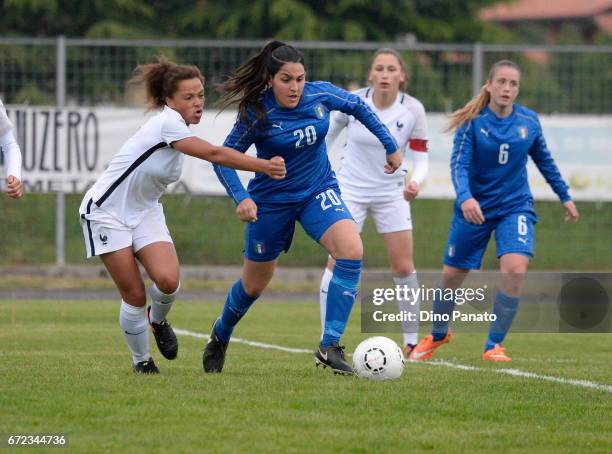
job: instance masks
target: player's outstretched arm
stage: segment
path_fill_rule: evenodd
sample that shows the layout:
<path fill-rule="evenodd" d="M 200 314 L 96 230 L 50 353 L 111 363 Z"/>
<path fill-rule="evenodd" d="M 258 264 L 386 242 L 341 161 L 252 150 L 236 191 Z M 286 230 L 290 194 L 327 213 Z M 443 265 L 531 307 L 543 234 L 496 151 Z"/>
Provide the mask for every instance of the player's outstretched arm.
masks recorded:
<path fill-rule="evenodd" d="M 280 180 L 284 178 L 286 174 L 286 169 L 283 157 L 276 156 L 269 160 L 252 157 L 231 148 L 222 146 L 217 146 L 197 137 L 189 137 L 175 142 L 171 145 L 177 150 L 194 157 L 227 167 L 242 170 L 264 173 L 274 179 Z"/>

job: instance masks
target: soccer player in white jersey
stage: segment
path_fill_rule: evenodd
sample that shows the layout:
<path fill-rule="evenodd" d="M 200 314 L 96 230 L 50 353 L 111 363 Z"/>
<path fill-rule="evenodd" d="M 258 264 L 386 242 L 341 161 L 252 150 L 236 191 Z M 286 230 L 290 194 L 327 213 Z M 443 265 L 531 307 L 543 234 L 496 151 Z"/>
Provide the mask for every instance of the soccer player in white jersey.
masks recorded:
<path fill-rule="evenodd" d="M 149 353 L 147 324 L 151 326 L 158 348 L 166 359 L 175 359 L 179 350 L 177 339 L 166 317 L 179 291 L 179 265 L 177 255 L 165 221 L 163 210 L 159 200 L 167 186 L 180 178 L 185 154 L 229 167 L 263 173 L 274 179 L 282 179 L 285 175 L 284 160 L 278 156 L 268 160 L 251 157 L 230 148 L 213 145 L 195 136 L 188 126 L 200 122 L 204 104 L 203 76 L 195 66 L 177 65 L 160 57 L 158 63 L 137 66 L 132 81 L 144 83 L 150 107 L 162 110 L 150 119 L 127 141 L 113 158 L 104 173 L 86 194 L 79 209 L 88 257 L 99 256 L 113 279 L 122 298 L 119 321 L 133 358 L 133 370 L 137 373 L 160 373 Z M 153 282 L 150 290 L 151 304 L 145 314 L 146 297 L 145 288 L 136 260 L 141 263 Z"/>
<path fill-rule="evenodd" d="M 343 197 L 361 232 L 369 210 L 388 252 L 391 271 L 396 285 L 419 288 L 413 261 L 413 247 L 410 202 L 416 198 L 428 171 L 427 136 L 427 125 L 425 111 L 421 102 L 405 92 L 407 75 L 401 56 L 394 49 L 382 48 L 374 54 L 368 76 L 370 86 L 356 91 L 388 128 L 402 149 L 411 148 L 415 167 L 409 176 L 405 162 L 401 172 L 387 174 L 382 171 L 384 160 L 382 145 L 362 124 L 346 114 L 335 112 L 328 136 L 330 146 L 343 128 L 348 130 L 338 178 Z M 326 310 L 328 289 L 335 261 L 330 257 L 322 278 L 320 289 L 321 319 L 323 323 Z M 404 353 L 406 357 L 417 343 L 418 323 L 406 321 L 402 325 L 404 341 Z M 418 315 L 420 301 L 397 301 L 400 310 Z"/>
<path fill-rule="evenodd" d="M 4 153 L 7 181 L 7 196 L 17 199 L 21 198 L 23 194 L 23 189 L 21 179 L 21 166 L 22 162 L 21 151 L 13 133 L 13 125 L 8 117 L 4 105 L 0 99 L 0 149 Z"/>

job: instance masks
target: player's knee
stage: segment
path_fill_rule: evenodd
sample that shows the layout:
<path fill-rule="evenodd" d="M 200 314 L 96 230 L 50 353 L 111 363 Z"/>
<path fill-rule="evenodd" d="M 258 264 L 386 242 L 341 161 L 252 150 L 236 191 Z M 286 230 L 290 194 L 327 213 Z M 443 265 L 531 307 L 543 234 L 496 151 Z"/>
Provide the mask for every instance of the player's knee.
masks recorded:
<path fill-rule="evenodd" d="M 165 275 L 158 277 L 155 281 L 157 288 L 162 292 L 166 294 L 172 294 L 178 289 L 179 285 L 179 275 L 175 276 L 170 274 L 169 275 Z"/>
<path fill-rule="evenodd" d="M 363 260 L 363 246 L 360 241 L 356 242 L 338 248 L 334 257 L 336 259 L 342 259 Z"/>
<path fill-rule="evenodd" d="M 135 286 L 119 289 L 123 300 L 129 304 L 136 307 L 143 307 L 146 303 L 146 294 L 145 290 L 144 285 L 140 286 Z"/>
<path fill-rule="evenodd" d="M 268 283 L 258 282 L 243 282 L 243 287 L 247 295 L 253 298 L 258 298 L 262 294 L 266 287 Z"/>
<path fill-rule="evenodd" d="M 405 261 L 407 262 L 397 263 L 391 264 L 391 271 L 394 276 L 404 277 L 408 276 L 414 272 L 414 264 L 410 261 Z"/>
<path fill-rule="evenodd" d="M 522 277 L 526 273 L 527 269 L 526 264 L 520 263 L 510 263 L 512 264 L 507 264 L 501 268 L 501 272 L 508 276 L 508 277 L 512 279 L 516 279 Z"/>

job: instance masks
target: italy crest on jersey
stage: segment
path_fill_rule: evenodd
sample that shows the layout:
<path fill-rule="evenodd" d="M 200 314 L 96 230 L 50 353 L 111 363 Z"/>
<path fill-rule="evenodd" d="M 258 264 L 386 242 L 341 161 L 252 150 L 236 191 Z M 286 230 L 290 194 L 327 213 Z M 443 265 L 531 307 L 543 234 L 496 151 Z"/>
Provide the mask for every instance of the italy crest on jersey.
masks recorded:
<path fill-rule="evenodd" d="M 518 129 L 519 135 L 522 139 L 526 139 L 528 136 L 528 130 L 526 126 L 520 126 Z"/>
<path fill-rule="evenodd" d="M 320 103 L 319 102 L 314 108 L 317 118 L 322 119 L 324 116 L 325 115 L 325 111 L 323 105 Z"/>

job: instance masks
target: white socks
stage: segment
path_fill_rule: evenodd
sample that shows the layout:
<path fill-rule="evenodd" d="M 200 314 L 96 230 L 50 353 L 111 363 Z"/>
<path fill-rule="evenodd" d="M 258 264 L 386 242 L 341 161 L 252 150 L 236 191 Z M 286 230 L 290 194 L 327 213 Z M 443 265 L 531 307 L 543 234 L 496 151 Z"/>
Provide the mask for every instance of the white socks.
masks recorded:
<path fill-rule="evenodd" d="M 418 342 L 419 314 L 420 310 L 420 298 L 415 301 L 411 301 L 401 300 L 397 301 L 399 311 L 405 311 L 408 313 L 414 314 L 415 321 L 402 321 L 403 341 L 404 346 L 407 344 L 416 345 Z M 400 277 L 394 276 L 393 279 L 396 285 L 417 289 L 419 285 L 418 282 L 416 271 L 405 277 Z"/>
<path fill-rule="evenodd" d="M 321 280 L 320 289 L 320 315 L 322 330 L 321 336 L 323 336 L 324 328 L 325 324 L 327 301 L 327 295 L 329 287 L 330 282 L 333 276 L 333 272 L 326 267 Z"/>
<path fill-rule="evenodd" d="M 158 289 L 155 283 L 152 283 L 150 290 L 151 303 L 150 318 L 151 322 L 157 323 L 161 323 L 166 317 L 171 308 L 172 304 L 180 290 L 180 283 L 175 291 L 170 294 L 165 294 Z"/>
<path fill-rule="evenodd" d="M 145 307 L 134 307 L 122 300 L 119 317 L 119 321 L 130 351 L 132 352 L 134 364 L 144 361 L 150 360 L 148 333 L 148 323 L 145 314 Z"/>

